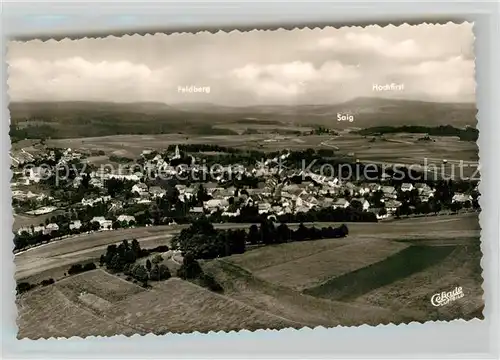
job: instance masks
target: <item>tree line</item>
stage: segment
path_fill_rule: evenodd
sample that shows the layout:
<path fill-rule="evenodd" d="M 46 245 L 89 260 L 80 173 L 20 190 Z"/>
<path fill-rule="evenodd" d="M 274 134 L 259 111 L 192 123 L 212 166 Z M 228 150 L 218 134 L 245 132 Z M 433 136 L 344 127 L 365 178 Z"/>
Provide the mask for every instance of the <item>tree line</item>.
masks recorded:
<path fill-rule="evenodd" d="M 162 245 L 152 249 L 142 249 L 138 241 L 134 238 L 131 242 L 124 240 L 119 245 L 113 244 L 108 246 L 105 254 L 102 254 L 100 258 L 100 266 L 106 266 L 107 270 L 115 273 L 122 272 L 126 275 L 142 283 L 144 287 L 148 287 L 148 280 L 158 281 L 167 279 L 171 277 L 168 267 L 161 263 L 163 259 L 160 254 L 156 256 L 151 260 L 147 259 L 145 266 L 140 264 L 136 264 L 137 260 L 158 252 L 165 252 L 169 250 L 168 246 Z"/>
<path fill-rule="evenodd" d="M 340 238 L 348 235 L 348 227 L 344 224 L 337 228 L 329 227 L 318 229 L 314 227 L 308 228 L 302 224 L 295 230 L 290 229 L 287 225 L 283 223 L 276 227 L 272 221 L 266 220 L 261 221 L 259 227 L 255 224 L 251 225 L 247 232 L 243 229 L 215 229 L 207 217 L 203 217 L 193 222 L 190 227 L 182 230 L 172 241 L 172 246 L 181 250 L 183 256 L 189 255 L 195 259 L 210 259 L 244 253 L 246 250 L 247 245 L 268 245 L 299 241 L 315 240 L 325 238 Z"/>
<path fill-rule="evenodd" d="M 437 127 L 407 125 L 396 127 L 388 126 L 380 126 L 367 128 L 357 131 L 361 135 L 374 135 L 379 134 L 402 133 L 422 133 L 434 136 L 456 136 L 460 138 L 460 140 L 467 141 L 477 141 L 479 133 L 477 129 L 471 127 L 467 127 L 464 129 L 454 127 L 450 125 L 441 125 Z"/>

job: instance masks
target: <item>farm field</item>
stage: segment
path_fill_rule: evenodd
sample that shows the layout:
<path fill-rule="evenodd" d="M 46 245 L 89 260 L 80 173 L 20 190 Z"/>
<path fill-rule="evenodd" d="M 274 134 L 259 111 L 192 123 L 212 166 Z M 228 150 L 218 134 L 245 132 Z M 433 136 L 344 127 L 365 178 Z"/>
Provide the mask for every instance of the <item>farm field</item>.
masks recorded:
<path fill-rule="evenodd" d="M 195 329 L 201 332 L 207 332 L 211 330 L 229 330 L 268 328 L 281 328 L 301 325 L 251 307 L 222 295 L 216 294 L 198 286 L 176 278 L 155 284 L 153 289 L 147 290 L 100 270 L 94 270 L 59 282 L 23 295 L 18 299 L 20 338 L 27 337 L 33 339 L 43 336 L 73 336 L 131 334 L 135 333 L 144 334 L 148 333 L 163 334 L 169 332 L 189 332 Z"/>
<path fill-rule="evenodd" d="M 148 248 L 155 247 L 159 245 L 168 245 L 172 236 L 173 229 L 166 226 L 160 226 L 156 227 L 150 227 L 130 229 L 123 229 L 112 231 L 106 231 L 89 234 L 84 234 L 70 238 L 60 240 L 33 248 L 15 255 L 16 274 L 15 275 L 16 279 L 20 279 L 27 278 L 46 271 L 54 269 L 58 274 L 63 266 L 67 269 L 72 264 L 99 258 L 102 253 L 104 253 L 108 245 L 122 242 L 125 239 L 137 239 L 143 247 Z"/>
<path fill-rule="evenodd" d="M 284 262 L 255 271 L 255 275 L 267 281 L 289 287 L 299 291 L 303 290 L 326 281 L 333 277 L 339 276 L 367 266 L 382 260 L 405 249 L 409 245 L 393 241 L 377 240 L 366 240 L 344 245 L 330 250 L 325 250 L 315 254 Z M 301 269 L 299 272 L 293 269 Z"/>
<path fill-rule="evenodd" d="M 52 285 L 45 288 L 38 289 L 22 296 L 17 300 L 18 312 L 18 317 L 17 321 L 19 329 L 18 338 L 39 339 L 37 338 L 63 337 L 80 336 L 78 337 L 95 336 L 98 329 L 100 336 L 111 336 L 117 334 L 131 335 L 137 333 L 136 329 L 117 323 L 102 316 L 94 313 L 71 301 L 55 286 Z"/>
<path fill-rule="evenodd" d="M 354 153 L 356 157 L 363 161 L 382 161 L 390 163 L 415 164 L 423 164 L 426 157 L 428 164 L 441 165 L 442 159 L 470 161 L 474 163 L 478 162 L 478 151 L 476 142 L 461 141 L 457 138 L 449 137 L 440 137 L 434 142 L 424 142 L 416 140 L 422 135 L 396 134 L 386 135 L 383 140 L 379 138 L 372 141 L 373 137 L 360 135 L 350 132 L 342 132 L 340 136 L 322 135 L 293 135 L 253 134 L 231 135 L 195 135 L 173 134 L 151 135 L 125 135 L 67 139 L 56 139 L 48 141 L 48 146 L 86 150 L 103 150 L 108 156 L 117 155 L 137 159 L 144 149 L 162 150 L 173 144 L 212 144 L 243 149 L 259 149 L 265 151 L 274 151 L 284 149 L 297 150 L 311 148 L 333 148 L 344 154 Z M 289 127 L 293 131 L 303 128 Z M 435 158 L 437 153 L 441 158 Z M 102 164 L 102 159 L 97 162 Z"/>
<path fill-rule="evenodd" d="M 71 264 L 96 259 L 103 253 L 109 244 L 119 243 L 123 240 L 136 238 L 144 247 L 154 247 L 160 245 L 168 245 L 172 235 L 179 231 L 183 226 L 166 226 L 114 230 L 81 235 L 53 242 L 16 254 L 15 258 L 16 270 L 16 279 L 30 278 L 41 279 L 52 277 L 61 277 Z M 397 234 L 400 240 L 409 240 L 414 241 L 433 233 L 442 239 L 447 238 L 454 242 L 459 238 L 479 236 L 478 214 L 473 213 L 456 215 L 431 217 L 412 218 L 395 221 L 375 223 L 348 223 L 350 233 L 349 242 L 353 241 L 354 236 L 369 236 L 375 233 L 379 239 L 392 238 L 393 234 Z M 310 248 L 306 243 L 287 244 L 292 249 L 298 248 L 299 255 L 293 255 L 290 251 L 286 251 L 290 260 L 299 257 L 314 253 L 315 249 Z M 245 254 L 243 259 L 250 259 L 255 256 L 261 257 L 260 252 L 269 252 L 271 261 L 274 257 L 272 248 L 260 248 Z M 216 228 L 242 228 L 247 229 L 251 224 L 217 224 Z M 338 240 L 334 243 L 321 240 L 317 242 L 320 247 L 324 245 L 328 248 L 347 240 Z M 311 223 L 305 225 L 318 227 L 329 226 L 338 226 L 338 223 Z M 266 264 L 265 255 L 257 263 Z M 291 229 L 299 224 L 290 224 Z"/>
<path fill-rule="evenodd" d="M 90 334 L 113 334 L 185 332 L 195 329 L 200 331 L 268 328 L 303 327 L 400 323 L 412 321 L 443 320 L 460 317 L 466 319 L 481 316 L 482 303 L 478 214 L 464 214 L 426 218 L 410 218 L 392 222 L 349 224 L 349 236 L 345 238 L 298 242 L 256 248 L 241 254 L 219 259 L 201 261 L 202 268 L 222 285 L 224 293 L 218 294 L 175 277 L 163 282 L 152 282 L 152 289 L 145 289 L 100 269 L 73 276 L 57 278 L 55 284 L 33 290 L 18 297 L 20 336 L 36 338 L 39 334 L 84 336 Z M 63 266 L 57 254 L 58 243 L 42 251 L 54 262 L 43 272 L 34 272 L 28 279 L 31 283 L 52 277 L 51 271 L 67 271 L 69 265 Z M 456 285 L 464 288 L 465 297 L 449 306 L 437 309 L 430 305 L 430 296 L 437 292 L 453 290 Z M 61 249 L 65 256 L 82 261 L 86 256 L 94 256 L 105 251 L 96 249 L 107 241 L 94 239 L 98 244 L 97 248 L 80 247 L 72 254 L 66 244 Z M 165 229 L 148 228 L 151 241 L 157 241 L 156 236 L 164 236 Z M 165 255 L 164 262 L 175 276 L 176 264 Z M 37 248 L 17 256 L 31 253 L 37 255 Z M 36 256 L 30 258 L 25 256 L 24 261 L 36 261 Z M 436 238 L 428 238 L 429 232 L 435 234 Z M 82 319 L 86 319 L 82 326 L 76 326 Z M 223 224 L 226 229 L 231 224 Z"/>
<path fill-rule="evenodd" d="M 451 320 L 459 314 L 470 315 L 481 308 L 483 292 L 482 287 L 481 269 L 479 261 L 481 257 L 478 240 L 469 244 L 451 249 L 451 253 L 442 261 L 430 267 L 425 270 L 397 280 L 385 286 L 381 286 L 358 297 L 353 297 L 353 303 L 369 304 L 397 310 L 403 308 L 416 308 L 431 314 L 436 319 L 442 319 Z M 450 291 L 459 285 L 464 291 L 464 298 L 445 307 L 435 307 L 430 304 L 429 299 L 432 295 L 441 291 Z"/>
<path fill-rule="evenodd" d="M 108 314 L 120 322 L 138 324 L 154 333 L 159 334 L 170 332 L 189 332 L 193 329 L 202 332 L 207 332 L 213 330 L 222 330 L 227 331 L 243 329 L 254 330 L 261 328 L 278 328 L 300 326 L 302 325 L 255 308 L 225 296 L 214 293 L 191 283 L 176 278 L 172 278 L 155 286 L 152 290 L 139 293 L 122 302 L 116 304 Z"/>
<path fill-rule="evenodd" d="M 468 214 L 454 218 L 445 216 L 433 219 L 413 218 L 393 222 L 373 224 L 349 224 L 349 236 L 344 239 L 327 239 L 315 241 L 283 244 L 260 248 L 219 260 L 204 263 L 205 269 L 216 277 L 234 298 L 302 322 L 316 322 L 323 325 L 335 323 L 338 310 L 325 310 L 334 303 L 336 307 L 359 305 L 358 314 L 349 314 L 354 324 L 359 317 L 363 317 L 364 306 L 370 306 L 368 313 L 373 314 L 389 310 L 395 323 L 409 318 L 413 321 L 442 320 L 460 317 L 467 319 L 480 315 L 482 303 L 479 233 L 477 215 Z M 441 291 L 452 291 L 455 286 L 462 286 L 467 298 L 462 299 L 452 306 L 436 309 L 430 303 L 430 296 Z"/>
<path fill-rule="evenodd" d="M 353 304 L 314 297 L 283 286 L 266 281 L 227 260 L 223 259 L 203 263 L 204 271 L 214 276 L 223 287 L 226 295 L 245 303 L 268 312 L 299 322 L 310 327 L 323 326 L 329 327 L 338 325 L 351 326 L 366 324 L 387 324 L 391 322 L 401 322 L 416 318 L 423 318 L 425 314 L 405 311 L 395 313 L 384 308 L 367 304 Z"/>
<path fill-rule="evenodd" d="M 420 243 L 425 240 L 430 232 L 442 239 L 451 239 L 456 242 L 463 238 L 478 237 L 480 229 L 478 219 L 478 214 L 470 213 L 466 214 L 445 216 L 412 218 L 376 223 L 347 223 L 349 230 L 349 237 L 341 239 L 325 239 L 314 241 L 314 247 L 308 242 L 298 242 L 257 248 L 244 254 L 234 255 L 230 257 L 231 262 L 250 271 L 257 271 L 286 262 L 317 254 L 334 249 L 341 246 L 362 243 L 370 240 L 375 241 L 379 239 L 393 239 L 396 235 L 399 240 L 416 241 Z M 307 226 L 321 227 L 326 226 L 337 226 L 337 223 L 308 223 Z M 296 225 L 288 225 L 293 229 Z M 433 243 L 438 241 L 433 239 Z"/>

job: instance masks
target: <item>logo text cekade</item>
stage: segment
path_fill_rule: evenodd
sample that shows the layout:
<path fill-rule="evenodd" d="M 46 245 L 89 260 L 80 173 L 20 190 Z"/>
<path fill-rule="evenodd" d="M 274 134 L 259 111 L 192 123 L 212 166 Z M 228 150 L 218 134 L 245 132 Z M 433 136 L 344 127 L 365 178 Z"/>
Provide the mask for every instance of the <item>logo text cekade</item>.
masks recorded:
<path fill-rule="evenodd" d="M 456 287 L 453 291 L 447 292 L 443 292 L 435 294 L 432 296 L 431 301 L 432 305 L 437 306 L 435 307 L 442 306 L 443 306 L 448 304 L 465 296 L 463 292 L 462 287 Z"/>

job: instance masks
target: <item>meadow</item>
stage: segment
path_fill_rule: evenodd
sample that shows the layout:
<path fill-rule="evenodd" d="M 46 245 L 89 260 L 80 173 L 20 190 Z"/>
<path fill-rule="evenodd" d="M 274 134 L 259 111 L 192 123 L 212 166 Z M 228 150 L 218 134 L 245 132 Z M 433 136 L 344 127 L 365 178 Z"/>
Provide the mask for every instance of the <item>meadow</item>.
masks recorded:
<path fill-rule="evenodd" d="M 54 284 L 20 296 L 17 301 L 19 313 L 18 322 L 20 330 L 17 337 L 39 338 L 99 335 L 103 336 L 121 334 L 125 335 L 154 333 L 163 334 L 170 332 L 187 332 L 198 331 L 203 332 L 223 330 L 227 331 L 243 329 L 276 328 L 276 329 L 301 325 L 247 305 L 223 295 L 216 294 L 191 283 L 175 278 L 163 282 L 148 290 L 98 269 L 63 280 Z"/>
<path fill-rule="evenodd" d="M 211 260 L 199 261 L 204 272 L 213 276 L 224 289 L 222 293 L 216 293 L 174 276 L 178 265 L 165 254 L 163 263 L 169 267 L 174 277 L 164 281 L 150 283 L 151 288 L 145 288 L 126 280 L 123 275 L 113 275 L 101 269 L 57 279 L 55 283 L 18 296 L 20 337 L 108 335 L 116 334 L 186 332 L 269 328 L 274 329 L 341 325 L 345 326 L 372 325 L 418 321 L 481 318 L 483 305 L 478 222 L 477 213 L 425 218 L 410 218 L 392 222 L 349 224 L 349 234 L 346 238 L 288 243 L 249 249 L 245 253 Z M 437 308 L 430 304 L 430 297 L 435 293 L 452 290 L 456 286 L 461 286 L 466 296 L 446 306 Z M 45 253 L 57 258 L 57 246 L 50 248 L 48 244 Z M 69 249 L 61 240 L 62 253 Z"/>

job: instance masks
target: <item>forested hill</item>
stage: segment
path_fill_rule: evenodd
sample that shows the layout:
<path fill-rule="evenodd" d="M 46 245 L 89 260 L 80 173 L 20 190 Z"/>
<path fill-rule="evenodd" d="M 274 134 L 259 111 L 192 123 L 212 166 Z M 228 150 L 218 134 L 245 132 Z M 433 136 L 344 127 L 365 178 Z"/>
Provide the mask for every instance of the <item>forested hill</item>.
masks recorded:
<path fill-rule="evenodd" d="M 72 138 L 102 136 L 122 134 L 153 134 L 172 133 L 226 135 L 235 133 L 229 129 L 225 129 L 215 125 L 249 122 L 265 125 L 321 126 L 339 129 L 349 127 L 367 128 L 377 126 L 400 126 L 407 125 L 430 126 L 449 125 L 460 128 L 467 126 L 476 127 L 476 108 L 474 104 L 435 103 L 429 102 L 372 98 L 361 98 L 340 104 L 287 106 L 277 105 L 235 107 L 201 103 L 179 104 L 171 105 L 151 102 L 133 103 L 81 102 L 14 102 L 9 105 L 11 117 L 11 132 L 12 140 L 28 138 Z M 339 122 L 336 115 L 340 113 L 348 113 L 354 115 L 354 122 Z"/>

